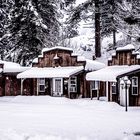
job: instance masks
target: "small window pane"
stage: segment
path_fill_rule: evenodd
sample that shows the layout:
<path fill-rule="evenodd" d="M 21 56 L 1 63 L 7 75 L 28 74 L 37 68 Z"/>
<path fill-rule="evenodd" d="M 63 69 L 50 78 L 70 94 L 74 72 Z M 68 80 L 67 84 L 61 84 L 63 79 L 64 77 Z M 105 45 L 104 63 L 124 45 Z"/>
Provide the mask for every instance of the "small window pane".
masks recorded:
<path fill-rule="evenodd" d="M 138 95 L 138 88 L 137 87 L 133 87 L 133 95 Z"/>
<path fill-rule="evenodd" d="M 39 80 L 39 84 L 42 85 L 46 84 L 45 83 L 45 79 L 44 78 L 40 78 Z"/>
<path fill-rule="evenodd" d="M 45 85 L 40 85 L 39 87 L 39 91 L 42 92 L 46 91 L 45 90 Z"/>
<path fill-rule="evenodd" d="M 132 95 L 138 95 L 138 77 L 132 77 Z"/>
<path fill-rule="evenodd" d="M 116 94 L 116 83 L 112 83 L 112 94 Z"/>
<path fill-rule="evenodd" d="M 132 81 L 132 85 L 135 86 L 133 85 L 138 85 L 137 81 L 138 83 L 137 78 L 133 78 Z"/>
<path fill-rule="evenodd" d="M 77 81 L 76 77 L 71 77 L 70 82 L 70 90 L 69 88 L 70 92 L 76 92 L 77 90 Z"/>
<path fill-rule="evenodd" d="M 96 89 L 97 90 L 99 86 L 99 82 L 98 81 L 94 81 L 92 82 L 91 83 L 91 87 L 92 89 Z"/>

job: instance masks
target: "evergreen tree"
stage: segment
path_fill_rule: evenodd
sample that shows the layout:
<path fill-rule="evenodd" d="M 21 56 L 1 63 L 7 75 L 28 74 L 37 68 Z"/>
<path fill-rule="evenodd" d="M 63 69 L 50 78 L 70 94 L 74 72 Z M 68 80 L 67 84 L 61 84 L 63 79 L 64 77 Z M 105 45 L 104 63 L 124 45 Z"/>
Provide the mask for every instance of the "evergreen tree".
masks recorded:
<path fill-rule="evenodd" d="M 127 42 L 127 43 L 131 43 L 131 38 L 135 38 L 133 39 L 138 40 L 140 39 L 139 34 L 140 36 L 140 1 L 138 0 L 133 0 L 127 1 L 129 0 L 124 0 L 122 4 L 120 5 L 119 6 L 119 13 L 117 14 L 121 15 L 117 17 L 119 17 L 120 25 L 119 30 L 120 28 L 122 32 L 126 35 L 127 39 L 126 38 Z"/>
<path fill-rule="evenodd" d="M 11 20 L 11 16 L 10 15 L 13 4 L 13 1 L 11 0 L 2 0 L 0 6 L 0 55 L 1 59 L 4 59 L 4 54 L 6 50 L 8 47 L 7 45 L 9 40 L 8 39 L 10 35 L 8 28 Z"/>
<path fill-rule="evenodd" d="M 10 60 L 23 64 L 21 65 L 26 65 L 27 63 L 28 62 L 39 54 L 41 49 L 44 47 L 50 47 L 56 44 L 58 35 L 59 35 L 59 24 L 57 20 L 56 4 L 54 3 L 57 1 L 49 0 L 45 1 L 41 0 L 16 0 L 15 3 L 14 8 L 12 12 L 12 20 L 10 28 L 10 31 L 12 35 L 10 39 L 10 55 L 8 55 L 8 59 L 12 59 Z"/>
<path fill-rule="evenodd" d="M 102 0 L 101 11 L 101 21 L 102 31 L 101 29 L 102 36 L 110 36 L 108 35 L 113 34 L 113 47 L 115 47 L 116 43 L 116 36 L 117 28 L 119 23 L 115 17 L 116 17 L 116 14 L 118 17 L 118 5 L 122 4 L 122 0 Z"/>

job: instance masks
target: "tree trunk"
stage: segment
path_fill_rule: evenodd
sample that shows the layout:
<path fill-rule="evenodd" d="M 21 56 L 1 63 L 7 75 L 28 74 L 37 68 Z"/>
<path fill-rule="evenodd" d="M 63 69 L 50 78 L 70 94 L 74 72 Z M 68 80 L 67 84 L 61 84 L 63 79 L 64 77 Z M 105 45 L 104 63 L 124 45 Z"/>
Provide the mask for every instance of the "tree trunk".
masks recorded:
<path fill-rule="evenodd" d="M 116 34 L 115 23 L 113 15 L 114 14 L 115 4 L 114 0 L 111 0 L 112 10 L 111 8 L 112 13 L 112 17 L 113 29 L 113 47 L 115 50 L 116 42 Z"/>
<path fill-rule="evenodd" d="M 100 11 L 99 0 L 95 0 L 95 56 L 97 57 L 101 57 L 101 50 L 100 35 Z"/>
<path fill-rule="evenodd" d="M 116 44 L 116 30 L 114 28 L 113 33 L 113 48 L 115 48 Z"/>

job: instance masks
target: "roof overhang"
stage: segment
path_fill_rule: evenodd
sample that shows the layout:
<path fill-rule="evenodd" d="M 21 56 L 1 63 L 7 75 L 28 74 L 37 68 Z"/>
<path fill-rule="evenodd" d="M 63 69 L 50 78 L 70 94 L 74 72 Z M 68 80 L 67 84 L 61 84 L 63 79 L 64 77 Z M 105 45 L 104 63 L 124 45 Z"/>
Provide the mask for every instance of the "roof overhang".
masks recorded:
<path fill-rule="evenodd" d="M 137 71 L 140 70 L 140 65 L 130 65 L 132 66 L 124 65 L 116 65 L 114 66 L 108 66 L 104 68 L 97 71 L 91 72 L 89 72 L 86 76 L 86 80 L 91 81 L 103 81 L 116 82 L 118 77 L 124 76 L 126 74 L 132 73 Z"/>
<path fill-rule="evenodd" d="M 54 67 L 56 68 L 50 67 L 40 68 L 34 67 L 30 68 L 30 69 L 18 74 L 17 77 L 18 78 L 66 78 L 76 74 L 84 70 L 83 66 L 70 66 L 68 67 Z"/>

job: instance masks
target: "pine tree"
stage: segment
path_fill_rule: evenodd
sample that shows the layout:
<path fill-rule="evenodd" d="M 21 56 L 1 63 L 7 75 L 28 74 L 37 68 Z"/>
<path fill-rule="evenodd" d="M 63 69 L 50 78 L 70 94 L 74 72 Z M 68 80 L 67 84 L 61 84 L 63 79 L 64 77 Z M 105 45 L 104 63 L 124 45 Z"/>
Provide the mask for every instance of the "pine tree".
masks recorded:
<path fill-rule="evenodd" d="M 55 2 L 56 1 L 50 0 L 45 1 L 41 0 L 16 0 L 15 3 L 14 8 L 12 12 L 12 20 L 10 28 L 10 31 L 12 35 L 10 39 L 10 55 L 8 55 L 8 59 L 12 59 L 10 60 L 23 64 L 21 65 L 26 65 L 27 63 L 28 62 L 39 54 L 41 49 L 44 47 L 50 47 L 56 44 L 59 33 L 59 23 L 57 20 L 57 14 L 56 10 L 57 10 Z"/>
<path fill-rule="evenodd" d="M 140 1 L 138 0 L 132 0 L 128 1 L 127 0 L 123 1 L 122 5 L 119 5 L 119 10 L 120 8 L 119 12 L 120 18 L 119 20 L 121 21 L 120 28 L 122 31 L 127 37 L 127 43 L 131 43 L 131 39 L 134 38 L 135 40 L 139 40 L 140 39 L 139 34 L 140 36 Z"/>
<path fill-rule="evenodd" d="M 102 36 L 110 36 L 108 35 L 113 34 L 113 46 L 115 49 L 116 41 L 116 36 L 117 28 L 119 23 L 115 17 L 116 17 L 117 14 L 118 16 L 118 4 L 122 4 L 122 0 L 102 0 L 101 9 L 102 9 L 101 12 L 101 21 L 102 31 L 101 29 Z"/>
<path fill-rule="evenodd" d="M 10 23 L 11 19 L 10 15 L 13 4 L 13 1 L 11 0 L 2 0 L 0 6 L 0 20 L 1 18 L 0 25 L 0 54 L 2 61 L 4 58 L 4 54 L 8 47 L 8 45 L 7 45 L 9 40 L 8 39 L 10 35 L 8 28 Z"/>

